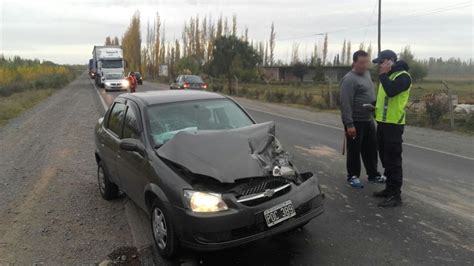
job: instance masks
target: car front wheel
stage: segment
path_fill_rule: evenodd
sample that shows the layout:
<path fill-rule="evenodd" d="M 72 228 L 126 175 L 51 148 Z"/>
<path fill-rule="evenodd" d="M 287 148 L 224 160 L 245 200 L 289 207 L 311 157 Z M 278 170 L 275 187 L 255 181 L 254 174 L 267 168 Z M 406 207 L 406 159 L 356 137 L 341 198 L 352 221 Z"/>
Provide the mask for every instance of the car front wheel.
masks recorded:
<path fill-rule="evenodd" d="M 99 190 L 102 197 L 106 200 L 110 200 L 114 199 L 118 197 L 118 193 L 119 191 L 117 185 L 116 185 L 110 181 L 109 177 L 104 168 L 102 162 L 99 162 L 98 165 L 97 175 L 98 181 Z"/>
<path fill-rule="evenodd" d="M 151 226 L 153 234 L 154 241 L 160 255 L 165 258 L 170 258 L 174 256 L 177 252 L 178 248 L 178 244 L 171 219 L 168 214 L 163 204 L 158 200 L 154 200 L 151 211 Z"/>

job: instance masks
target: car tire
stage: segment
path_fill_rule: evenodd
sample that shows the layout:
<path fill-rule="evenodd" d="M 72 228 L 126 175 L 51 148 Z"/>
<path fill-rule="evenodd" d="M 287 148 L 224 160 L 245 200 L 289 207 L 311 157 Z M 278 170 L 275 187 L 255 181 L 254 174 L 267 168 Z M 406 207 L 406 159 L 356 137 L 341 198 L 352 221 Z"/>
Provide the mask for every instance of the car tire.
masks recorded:
<path fill-rule="evenodd" d="M 103 165 L 104 164 L 100 161 L 98 164 L 97 174 L 98 184 L 99 191 L 103 199 L 108 200 L 112 200 L 118 197 L 119 191 L 117 185 L 110 181 L 109 176 Z"/>
<path fill-rule="evenodd" d="M 167 210 L 162 202 L 157 199 L 153 203 L 151 209 L 151 214 L 150 221 L 152 233 L 155 245 L 160 255 L 164 258 L 171 258 L 176 255 L 179 247 L 177 238 L 174 230 L 174 226 L 171 218 Z"/>

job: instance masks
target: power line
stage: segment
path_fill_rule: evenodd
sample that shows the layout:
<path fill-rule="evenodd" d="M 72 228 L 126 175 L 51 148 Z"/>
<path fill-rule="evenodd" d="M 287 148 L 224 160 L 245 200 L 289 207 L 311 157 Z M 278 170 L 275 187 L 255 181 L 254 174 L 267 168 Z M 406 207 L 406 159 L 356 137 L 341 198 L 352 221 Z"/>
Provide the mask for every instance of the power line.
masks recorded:
<path fill-rule="evenodd" d="M 382 24 L 389 24 L 395 22 L 407 20 L 424 16 L 448 11 L 467 7 L 472 6 L 472 2 L 462 2 L 464 3 L 459 3 L 441 8 L 437 8 L 426 11 L 418 11 L 407 15 L 396 17 L 383 21 Z M 331 33 L 337 33 L 346 31 L 351 30 L 356 30 L 374 26 L 378 23 L 373 23 L 371 24 L 362 25 L 355 27 L 348 27 L 330 31 L 316 33 L 312 34 L 293 37 L 277 39 L 279 41 L 299 39 L 307 38 L 316 36 L 320 36 Z"/>
<path fill-rule="evenodd" d="M 378 4 L 378 0 L 373 1 L 375 2 L 373 7 L 372 12 L 370 16 L 368 22 L 367 20 L 367 24 L 371 24 L 372 22 L 372 20 L 375 14 L 375 12 L 377 8 Z M 365 43 L 365 39 L 367 35 L 368 29 L 367 27 L 366 30 L 364 32 L 363 37 L 364 35 L 363 40 L 364 44 Z"/>

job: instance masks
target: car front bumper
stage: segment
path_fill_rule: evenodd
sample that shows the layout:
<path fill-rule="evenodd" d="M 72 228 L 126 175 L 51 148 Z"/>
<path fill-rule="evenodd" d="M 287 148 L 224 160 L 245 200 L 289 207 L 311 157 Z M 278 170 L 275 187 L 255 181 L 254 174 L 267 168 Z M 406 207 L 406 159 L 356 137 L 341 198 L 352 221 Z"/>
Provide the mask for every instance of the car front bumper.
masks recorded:
<path fill-rule="evenodd" d="M 182 246 L 201 251 L 209 251 L 223 249 L 238 246 L 293 229 L 306 223 L 317 216 L 323 213 L 324 209 L 323 200 L 323 195 L 319 189 L 318 182 L 316 177 L 312 177 L 299 186 L 293 185 L 290 191 L 285 194 L 262 203 L 255 206 L 249 206 L 234 202 L 230 202 L 229 206 L 229 210 L 213 214 L 195 213 L 187 209 L 176 208 L 174 220 L 179 225 L 176 229 Z M 266 210 L 290 199 L 297 214 L 293 217 L 280 223 L 271 227 L 267 226 L 263 213 Z"/>
<path fill-rule="evenodd" d="M 114 90 L 118 91 L 123 90 L 127 90 L 128 88 L 124 86 L 111 86 L 105 85 L 105 89 L 108 90 Z"/>

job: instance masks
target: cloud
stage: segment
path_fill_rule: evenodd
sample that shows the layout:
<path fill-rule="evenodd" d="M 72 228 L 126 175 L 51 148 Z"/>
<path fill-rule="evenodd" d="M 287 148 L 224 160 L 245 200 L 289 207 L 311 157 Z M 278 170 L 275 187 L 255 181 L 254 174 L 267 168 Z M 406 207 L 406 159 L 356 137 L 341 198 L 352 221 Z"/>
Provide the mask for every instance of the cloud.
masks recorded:
<path fill-rule="evenodd" d="M 340 0 L 336 1 L 310 0 L 271 0 L 144 0 L 139 1 L 125 0 L 105 0 L 101 1 L 79 0 L 54 1 L 50 0 L 3 0 L 0 5 L 2 12 L 0 30 L 0 53 L 52 60 L 62 63 L 85 63 L 90 56 L 93 45 L 103 43 L 106 36 L 121 36 L 126 29 L 132 14 L 138 10 L 142 17 L 142 34 L 145 34 L 147 20 L 152 21 L 158 11 L 164 21 L 167 39 L 180 38 L 184 21 L 197 14 L 211 16 L 215 20 L 221 14 L 230 18 L 235 13 L 238 17 L 239 32 L 248 26 L 250 39 L 267 41 L 271 23 L 275 23 L 277 34 L 276 56 L 283 60 L 288 59 L 291 47 L 294 42 L 300 43 L 301 56 L 310 54 L 314 45 L 322 42 L 322 36 L 302 38 L 293 38 L 323 32 L 329 32 L 329 58 L 341 51 L 343 39 L 350 39 L 356 48 L 360 42 L 376 44 L 376 0 Z M 454 2 L 426 0 L 400 0 L 383 3 L 383 47 L 399 50 L 406 45 L 410 45 L 416 56 L 426 58 L 432 56 L 473 58 L 473 38 L 472 5 L 456 9 L 447 10 L 468 2 L 461 0 Z"/>

